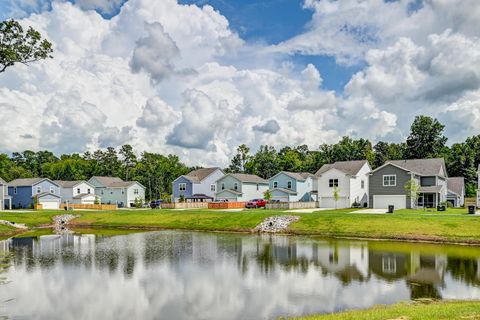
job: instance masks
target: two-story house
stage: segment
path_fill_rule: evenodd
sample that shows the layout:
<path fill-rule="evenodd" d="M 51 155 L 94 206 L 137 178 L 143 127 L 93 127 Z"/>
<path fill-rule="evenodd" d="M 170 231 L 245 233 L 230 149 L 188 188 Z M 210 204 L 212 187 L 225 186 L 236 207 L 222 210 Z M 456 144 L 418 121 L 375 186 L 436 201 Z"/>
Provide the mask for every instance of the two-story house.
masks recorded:
<path fill-rule="evenodd" d="M 59 209 L 61 201 L 60 186 L 54 182 L 47 178 L 28 178 L 24 179 L 16 179 L 8 183 L 8 193 L 12 198 L 12 208 L 33 208 L 35 201 L 42 206 L 43 209 Z"/>
<path fill-rule="evenodd" d="M 0 210 L 3 210 L 7 208 L 11 209 L 11 196 L 9 196 L 8 191 L 8 185 L 4 179 L 0 178 Z"/>
<path fill-rule="evenodd" d="M 103 204 L 115 204 L 119 207 L 135 207 L 135 201 L 138 200 L 144 203 L 145 201 L 145 187 L 137 181 L 124 181 L 117 177 L 94 176 L 87 182 L 95 188 L 95 194 L 99 196 Z"/>
<path fill-rule="evenodd" d="M 225 175 L 221 168 L 202 168 L 181 176 L 172 182 L 172 193 L 174 202 L 178 202 L 182 198 L 188 202 L 205 202 L 214 200 L 217 189 L 216 188 L 216 181 Z"/>
<path fill-rule="evenodd" d="M 265 191 L 267 191 L 269 187 L 269 182 L 266 180 L 256 175 L 248 174 L 228 174 L 220 178 L 216 183 L 217 192 L 216 195 L 216 200 L 220 200 L 232 202 L 245 202 L 254 199 L 263 199 Z"/>
<path fill-rule="evenodd" d="M 434 207 L 447 200 L 447 173 L 444 158 L 430 159 L 396 160 L 388 161 L 383 165 L 372 171 L 370 175 L 370 188 L 369 186 L 370 199 L 369 203 L 371 208 L 388 208 L 389 205 L 393 205 L 396 209 L 415 208 L 415 199 L 405 186 L 414 179 L 419 187 L 419 196 L 417 205 L 420 207 Z"/>
<path fill-rule="evenodd" d="M 99 196 L 95 195 L 95 187 L 87 182 L 85 181 L 67 181 L 57 180 L 53 181 L 60 186 L 60 193 L 63 202 L 67 203 L 78 204 L 94 204 L 98 196 L 99 199 Z"/>
<path fill-rule="evenodd" d="M 449 177 L 447 180 L 447 201 L 451 203 L 454 207 L 463 207 L 464 205 L 465 193 L 465 182 L 463 177 Z"/>
<path fill-rule="evenodd" d="M 356 204 L 362 207 L 368 206 L 369 186 L 369 175 L 371 171 L 371 167 L 366 160 L 354 161 L 339 161 L 332 164 L 324 164 L 316 173 L 318 185 L 318 200 L 320 208 L 349 208 Z M 335 199 L 334 194 L 335 190 L 339 199 Z"/>
<path fill-rule="evenodd" d="M 304 202 L 317 201 L 317 184 L 315 175 L 308 173 L 299 173 L 282 171 L 273 176 L 269 180 L 269 186 L 272 196 L 272 200 L 283 202 Z"/>

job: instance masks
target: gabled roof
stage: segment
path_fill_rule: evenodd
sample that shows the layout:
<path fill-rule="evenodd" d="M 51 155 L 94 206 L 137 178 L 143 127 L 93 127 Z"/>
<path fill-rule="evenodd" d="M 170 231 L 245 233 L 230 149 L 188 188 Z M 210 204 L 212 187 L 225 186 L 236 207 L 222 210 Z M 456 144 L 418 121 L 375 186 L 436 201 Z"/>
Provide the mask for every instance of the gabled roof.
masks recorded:
<path fill-rule="evenodd" d="M 338 161 L 332 164 L 326 164 L 321 167 L 316 173 L 317 176 L 321 175 L 331 169 L 335 169 L 340 171 L 346 174 L 353 176 L 357 175 L 358 173 L 365 164 L 369 164 L 367 160 L 356 160 L 352 161 Z"/>
<path fill-rule="evenodd" d="M 387 162 L 386 164 L 390 163 L 422 176 L 434 176 L 447 177 L 445 162 L 443 158 L 434 158 L 430 159 L 421 159 L 399 160 L 392 160 Z"/>
<path fill-rule="evenodd" d="M 42 181 L 47 180 L 58 186 L 60 186 L 58 184 L 51 180 L 47 178 L 24 178 L 20 179 L 15 179 L 8 183 L 8 186 L 16 187 L 27 186 L 32 186 Z"/>
<path fill-rule="evenodd" d="M 314 178 L 316 177 L 312 174 L 307 172 L 294 172 L 282 171 L 278 173 L 270 178 L 271 179 L 277 176 L 282 173 L 298 181 L 304 181 L 309 177 Z"/>
<path fill-rule="evenodd" d="M 36 194 L 32 196 L 32 198 L 36 197 L 39 198 L 49 195 L 53 196 L 57 198 L 62 198 L 58 195 L 53 193 L 47 192 L 41 192 L 43 193 Z"/>
<path fill-rule="evenodd" d="M 216 192 L 216 194 L 219 194 L 223 192 L 229 192 L 236 195 L 242 195 L 242 193 L 236 190 L 230 189 L 225 189 L 223 190 L 218 191 L 220 192 Z"/>
<path fill-rule="evenodd" d="M 438 193 L 442 191 L 442 186 L 440 185 L 436 185 L 432 186 L 421 186 L 418 191 L 422 193 Z"/>
<path fill-rule="evenodd" d="M 73 199 L 80 199 L 84 198 L 88 196 L 90 196 L 99 197 L 94 194 L 90 193 L 91 194 L 87 193 L 82 193 L 84 194 L 78 194 L 73 197 Z"/>
<path fill-rule="evenodd" d="M 192 171 L 189 173 L 183 176 L 189 180 L 194 183 L 199 183 L 209 176 L 217 170 L 221 170 L 221 169 L 217 167 L 212 167 L 214 168 L 203 168 Z"/>
<path fill-rule="evenodd" d="M 117 177 L 98 176 L 97 176 L 94 176 L 90 179 L 95 179 L 99 182 L 104 186 L 107 187 L 111 184 L 117 182 L 121 182 L 123 181 L 121 178 Z"/>
<path fill-rule="evenodd" d="M 279 190 L 277 191 L 283 192 L 287 194 L 295 195 L 298 194 L 294 191 L 289 189 L 283 188 L 275 188 L 270 191 L 272 191 Z"/>
<path fill-rule="evenodd" d="M 72 188 L 82 183 L 86 183 L 90 185 L 89 183 L 83 180 L 68 181 L 60 180 L 55 180 L 54 182 L 63 188 Z"/>
<path fill-rule="evenodd" d="M 7 185 L 7 182 L 1 178 L 0 179 L 0 185 Z"/>
<path fill-rule="evenodd" d="M 228 174 L 243 183 L 251 183 L 268 184 L 268 181 L 256 175 L 250 174 L 241 174 L 235 173 L 237 174 Z"/>
<path fill-rule="evenodd" d="M 447 179 L 447 190 L 459 196 L 461 196 L 464 192 L 464 188 L 465 184 L 464 181 L 464 177 L 451 177 Z"/>

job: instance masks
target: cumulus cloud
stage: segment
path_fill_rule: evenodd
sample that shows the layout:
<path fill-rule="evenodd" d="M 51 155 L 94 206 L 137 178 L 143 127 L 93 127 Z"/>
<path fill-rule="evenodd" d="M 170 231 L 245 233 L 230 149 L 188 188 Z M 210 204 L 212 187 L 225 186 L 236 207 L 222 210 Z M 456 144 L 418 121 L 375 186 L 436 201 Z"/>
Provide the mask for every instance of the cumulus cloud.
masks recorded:
<path fill-rule="evenodd" d="M 280 127 L 277 121 L 275 120 L 268 120 L 268 121 L 261 125 L 257 125 L 253 126 L 253 130 L 265 133 L 275 134 L 276 133 L 280 130 Z"/>
<path fill-rule="evenodd" d="M 164 30 L 163 26 L 159 23 L 146 24 L 147 36 L 138 40 L 136 44 L 130 64 L 134 72 L 139 72 L 143 70 L 150 74 L 154 80 L 159 81 L 169 76 L 175 72 L 175 67 L 173 63 L 173 60 L 180 55 L 179 49 L 172 39 Z"/>

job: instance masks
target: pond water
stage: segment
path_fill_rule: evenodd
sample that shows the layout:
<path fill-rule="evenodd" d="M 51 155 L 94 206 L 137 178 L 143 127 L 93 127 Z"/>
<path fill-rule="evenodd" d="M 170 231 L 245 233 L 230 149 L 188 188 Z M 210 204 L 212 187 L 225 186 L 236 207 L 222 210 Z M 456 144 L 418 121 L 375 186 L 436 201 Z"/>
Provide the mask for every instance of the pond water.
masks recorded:
<path fill-rule="evenodd" d="M 369 307 L 375 304 L 389 304 L 404 300 L 426 297 L 453 299 L 480 299 L 480 248 L 476 247 L 421 244 L 314 239 L 300 237 L 161 231 L 111 236 L 88 234 L 52 235 L 28 238 L 14 238 L 0 242 L 0 256 L 7 256 L 11 266 L 0 274 L 0 318 L 21 319 L 275 319 L 280 316 L 295 316 Z"/>

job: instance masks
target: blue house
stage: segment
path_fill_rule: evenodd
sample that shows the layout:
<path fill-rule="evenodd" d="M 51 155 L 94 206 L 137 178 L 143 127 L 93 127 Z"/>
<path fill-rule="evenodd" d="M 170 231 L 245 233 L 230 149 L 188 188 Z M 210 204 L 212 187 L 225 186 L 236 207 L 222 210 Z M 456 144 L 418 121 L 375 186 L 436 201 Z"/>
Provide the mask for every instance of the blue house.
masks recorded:
<path fill-rule="evenodd" d="M 200 202 L 211 201 L 214 199 L 216 192 L 216 181 L 225 175 L 223 171 L 219 168 L 213 167 L 215 168 L 202 168 L 181 176 L 174 180 L 172 184 L 173 196 L 174 202 L 178 202 L 182 196 L 185 201 L 194 202 Z"/>
<path fill-rule="evenodd" d="M 61 203 L 60 186 L 54 182 L 47 178 L 29 178 L 25 179 L 17 179 L 8 183 L 8 193 L 12 198 L 12 208 L 32 208 L 34 204 L 34 198 L 37 198 L 38 204 L 42 205 L 43 209 L 59 209 Z"/>
<path fill-rule="evenodd" d="M 272 200 L 276 200 L 282 202 L 306 202 L 317 201 L 317 188 L 316 177 L 312 174 L 305 172 L 299 173 L 282 171 L 273 176 L 269 180 L 269 186 L 272 196 Z"/>

